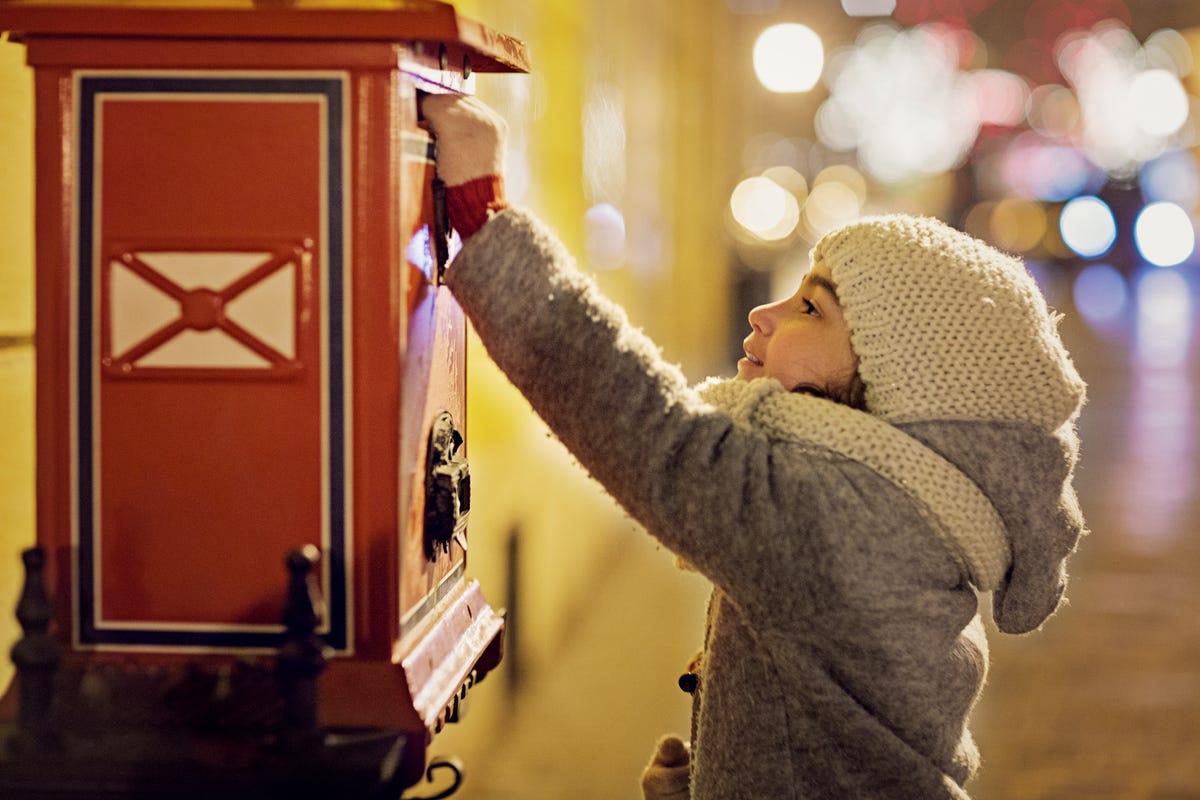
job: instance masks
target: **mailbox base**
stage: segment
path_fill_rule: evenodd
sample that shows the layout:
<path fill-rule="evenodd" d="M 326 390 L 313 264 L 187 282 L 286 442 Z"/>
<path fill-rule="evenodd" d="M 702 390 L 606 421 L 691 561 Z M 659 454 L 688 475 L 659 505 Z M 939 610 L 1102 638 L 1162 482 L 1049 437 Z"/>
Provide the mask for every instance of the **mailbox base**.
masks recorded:
<path fill-rule="evenodd" d="M 393 730 L 347 730 L 323 732 L 315 741 L 290 746 L 270 739 L 238 740 L 177 736 L 171 733 L 149 730 L 108 735 L 101 739 L 68 738 L 48 747 L 26 753 L 14 726 L 0 727 L 6 743 L 0 746 L 0 795 L 8 800 L 42 800 L 76 798 L 88 800 L 170 798 L 185 800 L 220 797 L 224 800 L 259 800 L 274 798 L 367 799 L 399 798 L 404 789 L 420 780 L 421 772 L 402 771 L 413 761 L 404 754 L 414 743 L 406 733 Z"/>

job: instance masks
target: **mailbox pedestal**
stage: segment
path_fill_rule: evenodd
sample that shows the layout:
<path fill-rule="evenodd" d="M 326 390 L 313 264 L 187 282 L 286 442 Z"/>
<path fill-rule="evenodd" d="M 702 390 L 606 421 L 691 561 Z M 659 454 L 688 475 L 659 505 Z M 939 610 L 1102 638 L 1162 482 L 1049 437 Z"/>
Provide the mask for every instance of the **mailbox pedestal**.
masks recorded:
<path fill-rule="evenodd" d="M 457 715 L 459 699 L 500 661 L 504 622 L 465 573 L 470 484 L 465 459 L 463 318 L 438 276 L 453 243 L 437 201 L 433 142 L 418 120 L 418 92 L 471 92 L 475 72 L 524 71 L 528 61 L 522 43 L 460 17 L 449 4 L 420 0 L 390 10 L 277 7 L 238 10 L 64 6 L 15 2 L 0 6 L 0 27 L 25 44 L 36 82 L 38 539 L 61 660 L 45 720 L 62 764 L 82 752 L 84 777 L 114 758 L 104 741 L 153 729 L 159 739 L 203 739 L 206 756 L 253 771 L 266 743 L 306 742 L 309 766 L 322 762 L 310 748 L 357 740 L 376 774 L 380 749 L 399 765 L 396 786 L 418 780 L 432 736 Z M 313 640 L 313 692 L 288 695 L 275 678 L 280 646 Z M 284 630 L 288 552 L 304 553 L 309 565 L 291 577 L 312 593 L 308 630 Z M 175 745 L 124 767 L 191 762 L 196 747 Z M 10 752 L 0 763 L 0 789 L 24 762 Z"/>

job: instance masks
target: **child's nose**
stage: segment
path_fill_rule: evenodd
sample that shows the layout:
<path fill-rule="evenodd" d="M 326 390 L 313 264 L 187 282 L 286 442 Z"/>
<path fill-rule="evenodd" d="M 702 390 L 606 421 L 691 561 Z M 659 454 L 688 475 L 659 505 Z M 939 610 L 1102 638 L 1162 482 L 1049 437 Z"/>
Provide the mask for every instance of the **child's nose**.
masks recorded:
<path fill-rule="evenodd" d="M 758 333 L 764 335 L 768 335 L 772 326 L 772 312 L 775 304 L 766 304 L 752 308 L 748 315 L 748 320 L 753 330 Z"/>

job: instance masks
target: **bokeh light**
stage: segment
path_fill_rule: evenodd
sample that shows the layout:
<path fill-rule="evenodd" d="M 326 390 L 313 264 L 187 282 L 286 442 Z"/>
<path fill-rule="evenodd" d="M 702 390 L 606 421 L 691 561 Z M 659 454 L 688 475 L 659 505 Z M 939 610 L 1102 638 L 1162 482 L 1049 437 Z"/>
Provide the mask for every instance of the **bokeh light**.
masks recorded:
<path fill-rule="evenodd" d="M 1031 250 L 1041 242 L 1046 232 L 1046 215 L 1040 204 L 1026 200 L 1007 198 L 996 203 L 991 216 L 989 227 L 991 241 L 997 246 L 1007 251 L 1023 252 Z"/>
<path fill-rule="evenodd" d="M 808 199 L 803 208 L 802 220 L 805 237 L 811 241 L 815 241 L 823 234 L 857 217 L 861 210 L 859 195 L 853 186 L 839 181 L 829 180 L 814 184 Z"/>
<path fill-rule="evenodd" d="M 974 141 L 980 125 L 974 84 L 964 78 L 959 65 L 970 56 L 974 39 L 966 40 L 948 26 L 928 25 L 902 31 L 889 24 L 876 24 L 865 27 L 852 47 L 840 50 L 831 56 L 826 80 L 831 94 L 817 111 L 816 132 L 821 143 L 837 152 L 856 148 L 860 165 L 875 179 L 886 184 L 895 184 L 920 176 L 944 173 L 960 164 Z"/>
<path fill-rule="evenodd" d="M 1128 304 L 1128 290 L 1125 279 L 1120 272 L 1106 262 L 1087 265 L 1077 276 L 1073 285 L 1073 296 L 1075 308 L 1086 321 L 1097 326 L 1103 326 L 1119 320 L 1125 312 Z"/>
<path fill-rule="evenodd" d="M 896 0 L 841 0 L 842 8 L 848 16 L 857 17 L 879 16 L 884 17 L 891 15 L 896 9 Z"/>
<path fill-rule="evenodd" d="M 1004 148 L 998 168 L 1003 185 L 1010 192 L 1020 197 L 1048 201 L 1064 201 L 1101 186 L 1105 179 L 1104 173 L 1100 171 L 1076 148 L 1044 139 L 1035 132 L 1026 131 L 1013 138 Z"/>
<path fill-rule="evenodd" d="M 1153 69 L 1138 73 L 1130 82 L 1128 90 L 1130 109 L 1140 129 L 1153 136 L 1167 137 L 1178 131 L 1187 120 L 1189 112 L 1188 98 L 1176 75 L 1163 69 Z"/>
<path fill-rule="evenodd" d="M 769 27 L 760 34 L 753 48 L 753 61 L 755 72 L 762 85 L 772 92 L 783 93 L 805 92 L 812 88 L 820 77 L 824 64 L 824 48 L 820 37 L 809 27 L 795 23 L 784 23 Z"/>
<path fill-rule="evenodd" d="M 1190 346 L 1193 313 L 1189 288 L 1180 271 L 1151 269 L 1142 274 L 1137 285 L 1137 352 L 1142 363 L 1154 367 L 1172 367 L 1185 363 Z"/>
<path fill-rule="evenodd" d="M 1200 174 L 1198 170 L 1196 158 L 1190 153 L 1182 150 L 1173 150 L 1144 165 L 1141 171 L 1139 180 L 1145 199 L 1149 202 L 1169 201 L 1185 208 L 1196 208 L 1200 203 Z"/>
<path fill-rule="evenodd" d="M 527 152 L 525 148 L 519 148 L 511 145 L 505 150 L 504 187 L 506 196 L 512 202 L 528 202 L 530 189 L 533 182 L 531 169 Z"/>
<path fill-rule="evenodd" d="M 866 178 L 855 168 L 846 164 L 835 164 L 821 170 L 813 180 L 814 187 L 830 183 L 842 184 L 852 192 L 856 199 L 856 205 L 855 214 L 866 204 L 868 193 L 868 186 Z"/>
<path fill-rule="evenodd" d="M 1001 70 L 987 69 L 974 71 L 966 75 L 969 89 L 969 93 L 972 97 L 978 122 L 982 124 L 1010 127 L 1018 126 L 1025 118 L 1030 96 L 1030 89 L 1023 79 L 1013 73 Z"/>
<path fill-rule="evenodd" d="M 782 165 L 799 168 L 806 163 L 812 143 L 800 137 L 788 137 L 774 131 L 767 131 L 751 136 L 743 149 L 743 169 L 746 174 L 758 174 L 771 166 Z"/>
<path fill-rule="evenodd" d="M 1031 91 L 1027 118 L 1031 128 L 1044 136 L 1054 139 L 1064 139 L 1071 136 L 1081 122 L 1081 113 L 1077 97 L 1070 89 L 1059 84 L 1042 84 Z"/>
<path fill-rule="evenodd" d="M 794 231 L 800 217 L 799 202 L 793 194 L 768 177 L 756 176 L 741 181 L 735 188 L 730 198 L 730 207 L 734 220 L 745 230 L 765 241 L 777 241 L 786 237 Z"/>
<path fill-rule="evenodd" d="M 847 152 L 855 149 L 859 143 L 859 126 L 854 111 L 837 96 L 828 99 L 819 106 L 814 119 L 814 126 L 819 140 L 827 147 L 836 152 Z"/>
<path fill-rule="evenodd" d="M 1191 221 L 1186 212 L 1176 204 L 1168 202 L 1155 202 L 1145 207 L 1139 214 L 1135 222 L 1134 231 L 1135 244 L 1144 259 L 1155 266 L 1166 267 L 1178 265 L 1190 257 L 1195 247 L 1195 232 Z"/>
<path fill-rule="evenodd" d="M 762 176 L 772 181 L 792 194 L 796 199 L 798 204 L 802 204 L 808 196 L 808 184 L 803 175 L 793 167 L 786 165 L 775 165 L 764 170 Z"/>
<path fill-rule="evenodd" d="M 1076 141 L 1092 161 L 1112 175 L 1123 178 L 1130 177 L 1141 164 L 1159 156 L 1175 143 L 1189 118 L 1190 104 L 1176 72 L 1175 56 L 1163 55 L 1171 40 L 1166 33 L 1154 44 L 1143 47 L 1125 26 L 1109 20 L 1087 31 L 1074 31 L 1063 36 L 1056 44 L 1057 64 L 1078 97 L 1083 123 Z M 1169 68 L 1154 65 L 1166 62 Z"/>
<path fill-rule="evenodd" d="M 984 240 L 990 240 L 991 232 L 991 218 L 996 205 L 996 201 L 982 201 L 973 205 L 967 212 L 962 221 L 962 229 L 968 234 Z"/>
<path fill-rule="evenodd" d="M 1167 28 L 1156 31 L 1149 36 L 1143 46 L 1143 53 L 1147 65 L 1152 68 L 1164 69 L 1179 77 L 1184 77 L 1191 73 L 1194 67 L 1194 60 L 1191 47 L 1185 37 L 1177 30 Z"/>
<path fill-rule="evenodd" d="M 616 207 L 607 203 L 600 203 L 590 208 L 585 214 L 585 249 L 589 263 L 596 269 L 614 269 L 621 266 L 624 260 L 626 233 L 624 217 Z"/>
<path fill-rule="evenodd" d="M 626 168 L 626 134 L 623 95 L 618 87 L 605 83 L 598 83 L 590 88 L 583 105 L 583 163 L 585 186 L 592 201 L 607 202 L 620 199 L 625 192 Z"/>
<path fill-rule="evenodd" d="M 1073 251 L 1082 257 L 1097 257 L 1108 251 L 1115 241 L 1117 233 L 1115 220 L 1111 208 L 1102 200 L 1094 196 L 1082 196 L 1071 200 L 1064 206 L 1059 219 L 1059 227 L 1064 243 Z"/>

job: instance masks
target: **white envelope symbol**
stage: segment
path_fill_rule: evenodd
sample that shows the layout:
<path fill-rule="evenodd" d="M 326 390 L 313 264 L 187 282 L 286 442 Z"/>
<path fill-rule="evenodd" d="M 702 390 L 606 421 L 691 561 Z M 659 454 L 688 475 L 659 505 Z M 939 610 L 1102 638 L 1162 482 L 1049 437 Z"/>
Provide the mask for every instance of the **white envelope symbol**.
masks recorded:
<path fill-rule="evenodd" d="M 234 251 L 126 250 L 110 260 L 108 276 L 108 354 L 112 364 L 127 371 L 132 368 L 273 369 L 295 365 L 297 304 L 301 251 L 290 247 L 275 251 Z"/>

